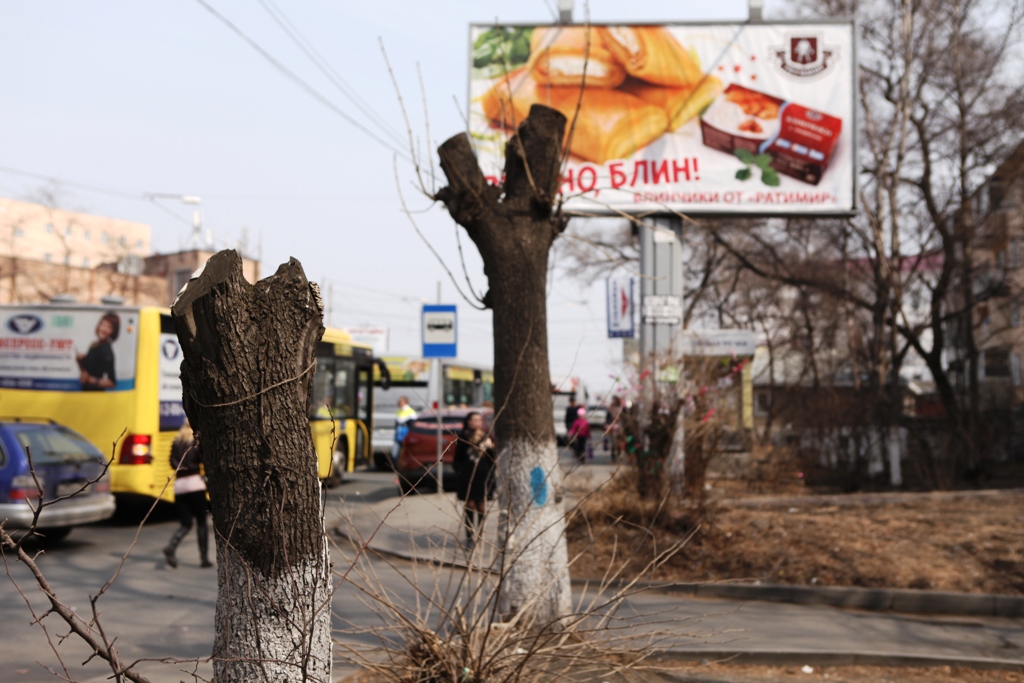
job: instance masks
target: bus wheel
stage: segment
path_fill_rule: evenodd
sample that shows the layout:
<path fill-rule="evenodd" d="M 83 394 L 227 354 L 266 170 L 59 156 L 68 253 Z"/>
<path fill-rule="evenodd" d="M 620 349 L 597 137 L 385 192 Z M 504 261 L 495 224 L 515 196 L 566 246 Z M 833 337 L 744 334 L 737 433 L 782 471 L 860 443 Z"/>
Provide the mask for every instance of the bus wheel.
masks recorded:
<path fill-rule="evenodd" d="M 324 482 L 326 488 L 333 488 L 339 486 L 343 483 L 348 460 L 347 449 L 342 441 L 339 449 L 334 451 L 332 457 L 331 472 Z"/>

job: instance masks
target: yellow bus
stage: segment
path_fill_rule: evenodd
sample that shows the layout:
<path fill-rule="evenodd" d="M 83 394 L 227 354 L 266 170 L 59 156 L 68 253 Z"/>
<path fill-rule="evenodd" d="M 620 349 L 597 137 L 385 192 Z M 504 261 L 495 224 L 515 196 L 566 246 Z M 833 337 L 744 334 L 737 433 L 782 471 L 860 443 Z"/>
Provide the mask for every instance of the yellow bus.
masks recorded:
<path fill-rule="evenodd" d="M 128 307 L 110 298 L 104 305 L 53 304 L 0 306 L 0 418 L 48 418 L 76 430 L 113 459 L 110 466 L 111 490 L 122 500 L 133 497 L 173 499 L 173 489 L 166 484 L 172 473 L 169 462 L 170 446 L 184 420 L 180 374 L 181 354 L 169 310 L 157 307 Z M 318 458 L 318 474 L 330 485 L 370 457 L 372 421 L 373 359 L 369 348 L 353 343 L 344 331 L 329 329 L 317 350 L 318 363 L 311 400 L 311 431 Z"/>

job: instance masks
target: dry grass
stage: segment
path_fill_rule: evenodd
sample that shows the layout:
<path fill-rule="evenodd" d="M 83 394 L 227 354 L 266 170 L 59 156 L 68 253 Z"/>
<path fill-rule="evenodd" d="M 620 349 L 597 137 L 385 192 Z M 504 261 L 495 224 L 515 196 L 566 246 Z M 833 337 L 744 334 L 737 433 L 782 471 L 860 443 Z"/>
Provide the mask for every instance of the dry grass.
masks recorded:
<path fill-rule="evenodd" d="M 642 568 L 658 550 L 693 533 L 692 541 L 654 573 L 653 579 L 684 582 L 701 581 L 750 580 L 786 584 L 907 588 L 1024 595 L 1024 494 L 1007 494 L 996 497 L 936 501 L 924 500 L 876 505 L 828 505 L 796 503 L 797 507 L 731 507 L 727 502 L 704 509 L 639 502 L 626 478 L 615 482 L 581 504 L 583 514 L 572 520 L 569 530 L 570 552 L 583 554 L 572 569 L 577 577 L 601 576 L 613 562 Z"/>

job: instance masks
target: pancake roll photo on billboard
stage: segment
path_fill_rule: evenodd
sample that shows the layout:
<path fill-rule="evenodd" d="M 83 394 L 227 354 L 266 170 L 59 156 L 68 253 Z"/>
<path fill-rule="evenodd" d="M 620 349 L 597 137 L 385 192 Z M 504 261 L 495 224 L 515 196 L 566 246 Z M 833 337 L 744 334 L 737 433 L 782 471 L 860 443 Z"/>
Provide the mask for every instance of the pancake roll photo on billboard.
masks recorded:
<path fill-rule="evenodd" d="M 855 210 L 854 138 L 855 122 L 853 34 L 850 22 L 785 24 L 477 26 L 471 27 L 470 132 L 481 166 L 491 182 L 499 184 L 507 141 L 535 103 L 553 107 L 569 119 L 565 140 L 568 156 L 561 189 L 567 211 L 587 214 L 666 212 L 763 215 L 845 215 Z"/>

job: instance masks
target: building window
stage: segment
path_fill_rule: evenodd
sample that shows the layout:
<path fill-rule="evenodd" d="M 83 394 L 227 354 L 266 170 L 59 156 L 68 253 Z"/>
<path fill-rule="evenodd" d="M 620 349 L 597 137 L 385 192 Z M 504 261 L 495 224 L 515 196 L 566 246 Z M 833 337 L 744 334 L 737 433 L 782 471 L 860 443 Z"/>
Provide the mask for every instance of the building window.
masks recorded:
<path fill-rule="evenodd" d="M 53 227 L 52 223 L 47 223 L 46 226 L 46 232 L 49 233 L 53 233 Z"/>
<path fill-rule="evenodd" d="M 189 281 L 192 273 L 190 270 L 177 270 L 174 275 L 174 292 L 175 294 L 181 291 Z"/>
<path fill-rule="evenodd" d="M 1010 319 L 1011 326 L 1015 328 L 1019 326 L 1020 322 L 1020 307 L 1018 297 L 1013 297 L 1010 303 L 1011 308 L 1010 313 Z"/>
<path fill-rule="evenodd" d="M 18 227 L 14 229 L 14 234 L 17 238 L 24 235 L 24 231 L 22 228 Z"/>
<path fill-rule="evenodd" d="M 989 378 L 1003 378 L 1010 377 L 1011 373 L 1010 361 L 1010 352 L 1006 349 L 986 349 L 983 354 L 984 377 Z"/>
<path fill-rule="evenodd" d="M 90 240 L 91 236 L 91 234 L 90 230 L 86 229 L 83 234 L 83 236 L 86 241 Z"/>
<path fill-rule="evenodd" d="M 83 268 L 89 268 L 89 260 L 88 256 L 83 258 L 83 262 L 82 264 Z"/>
<path fill-rule="evenodd" d="M 1011 241 L 1010 250 L 1010 267 L 1015 269 L 1019 267 L 1019 254 L 1020 238 L 1015 238 Z"/>
<path fill-rule="evenodd" d="M 67 225 L 65 229 L 65 236 L 71 237 L 72 233 L 72 229 L 71 225 Z"/>
<path fill-rule="evenodd" d="M 118 240 L 118 244 L 122 247 L 126 247 L 127 246 L 127 242 L 125 237 L 124 236 L 120 236 Z"/>
<path fill-rule="evenodd" d="M 1006 253 L 1004 249 L 999 249 L 996 253 L 996 267 L 1000 269 L 1004 268 L 1006 264 Z"/>
<path fill-rule="evenodd" d="M 108 233 L 104 232 L 102 235 L 102 243 L 104 244 L 108 244 L 109 242 L 110 237 Z"/>
<path fill-rule="evenodd" d="M 143 240 L 140 239 L 136 241 L 136 248 L 141 249 L 143 248 L 144 244 Z"/>
<path fill-rule="evenodd" d="M 52 260 L 52 255 L 49 253 L 45 253 L 43 258 L 45 262 L 51 262 Z"/>

